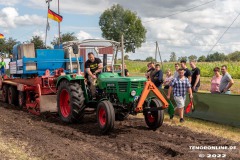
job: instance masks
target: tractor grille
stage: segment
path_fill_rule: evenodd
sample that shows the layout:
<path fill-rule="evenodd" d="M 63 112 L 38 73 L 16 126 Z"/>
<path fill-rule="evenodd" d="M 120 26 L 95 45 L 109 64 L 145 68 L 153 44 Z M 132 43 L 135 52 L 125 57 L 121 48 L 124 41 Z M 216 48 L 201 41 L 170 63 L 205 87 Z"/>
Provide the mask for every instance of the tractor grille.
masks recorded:
<path fill-rule="evenodd" d="M 134 89 L 140 88 L 144 88 L 144 82 L 131 82 L 131 88 Z"/>
<path fill-rule="evenodd" d="M 116 93 L 116 87 L 114 86 L 107 86 L 107 91 L 110 93 Z"/>
<path fill-rule="evenodd" d="M 118 82 L 119 90 L 119 92 L 127 92 L 128 86 L 128 82 Z"/>

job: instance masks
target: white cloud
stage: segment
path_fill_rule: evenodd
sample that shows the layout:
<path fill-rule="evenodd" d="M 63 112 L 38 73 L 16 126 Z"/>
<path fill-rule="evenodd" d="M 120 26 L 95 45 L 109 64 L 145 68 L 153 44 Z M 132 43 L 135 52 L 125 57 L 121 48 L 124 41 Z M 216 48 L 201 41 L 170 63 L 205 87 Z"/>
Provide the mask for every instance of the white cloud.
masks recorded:
<path fill-rule="evenodd" d="M 66 0 L 64 1 L 60 0 L 60 12 L 66 12 L 74 14 L 85 14 L 92 15 L 98 13 L 100 13 L 106 9 L 106 7 L 110 6 L 110 1 L 108 0 L 87 0 L 89 1 L 83 0 Z M 42 8 L 46 8 L 47 6 L 47 4 L 42 0 L 29 0 L 29 2 L 30 3 L 26 4 L 32 7 L 37 8 L 41 7 Z M 50 4 L 52 9 L 57 10 L 57 6 L 58 6 L 57 0 L 55 0 L 55 2 L 52 1 Z"/>
<path fill-rule="evenodd" d="M 11 7 L 4 7 L 0 12 L 0 27 L 7 28 L 15 28 L 19 26 L 24 26 L 39 25 L 43 25 L 45 22 L 45 18 L 42 17 L 37 15 L 25 15 L 21 16 L 15 8 Z"/>
<path fill-rule="evenodd" d="M 80 32 L 76 34 L 78 39 L 81 40 L 88 39 L 92 39 L 93 38 L 89 33 L 82 31 L 80 31 Z"/>
<path fill-rule="evenodd" d="M 0 0 L 0 5 L 11 6 L 15 5 L 21 2 L 21 0 Z"/>

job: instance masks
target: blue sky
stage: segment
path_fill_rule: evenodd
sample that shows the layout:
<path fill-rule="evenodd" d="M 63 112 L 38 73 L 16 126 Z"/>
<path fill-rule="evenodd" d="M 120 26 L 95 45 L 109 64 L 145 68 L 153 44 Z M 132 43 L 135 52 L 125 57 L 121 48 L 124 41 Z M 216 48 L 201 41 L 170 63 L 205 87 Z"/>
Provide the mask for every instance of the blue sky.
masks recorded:
<path fill-rule="evenodd" d="M 103 11 L 117 3 L 130 10 L 137 12 L 147 30 L 147 37 L 146 41 L 141 48 L 137 49 L 135 54 L 129 53 L 131 59 L 139 58 L 144 59 L 149 56 L 154 56 L 155 50 L 155 46 L 154 42 L 158 40 L 163 59 L 169 59 L 170 53 L 174 51 L 178 56 L 188 56 L 194 54 L 198 56 L 203 55 L 207 55 L 212 47 L 227 28 L 240 12 L 239 8 L 240 4 L 240 0 L 173 0 L 169 1 L 163 0 L 113 0 L 60 0 L 60 11 L 63 18 L 61 25 L 61 33 L 74 32 L 79 39 L 94 38 L 101 38 L 101 31 L 98 25 L 99 17 Z M 0 33 L 4 34 L 6 38 L 12 37 L 22 42 L 30 40 L 33 35 L 40 35 L 44 40 L 45 32 L 47 9 L 47 5 L 44 0 L 0 0 Z M 240 30 L 240 18 L 238 18 L 210 53 L 217 51 L 227 54 L 234 51 L 239 50 L 240 44 L 240 40 L 239 36 Z M 48 45 L 58 33 L 56 21 L 50 21 L 50 30 L 48 33 Z M 51 9 L 57 12 L 57 0 L 52 0 L 51 5 Z M 183 11 L 190 8 L 195 8 L 188 11 Z M 169 17 L 167 16 L 175 13 L 175 15 Z M 162 18 L 166 16 L 168 18 Z"/>

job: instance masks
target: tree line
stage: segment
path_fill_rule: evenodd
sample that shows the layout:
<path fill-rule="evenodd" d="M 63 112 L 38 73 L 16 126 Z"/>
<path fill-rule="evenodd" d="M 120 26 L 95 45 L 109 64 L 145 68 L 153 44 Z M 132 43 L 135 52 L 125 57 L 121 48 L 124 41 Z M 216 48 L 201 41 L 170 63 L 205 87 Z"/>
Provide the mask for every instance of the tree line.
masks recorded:
<path fill-rule="evenodd" d="M 187 61 L 191 61 L 194 60 L 198 62 L 208 62 L 225 61 L 240 61 L 240 51 L 237 51 L 230 53 L 227 55 L 226 55 L 223 53 L 216 52 L 212 54 L 208 54 L 207 56 L 203 55 L 202 55 L 198 57 L 195 55 L 185 56 L 177 57 L 175 52 L 172 52 L 170 55 L 169 63 L 170 62 L 175 62 L 183 60 Z"/>

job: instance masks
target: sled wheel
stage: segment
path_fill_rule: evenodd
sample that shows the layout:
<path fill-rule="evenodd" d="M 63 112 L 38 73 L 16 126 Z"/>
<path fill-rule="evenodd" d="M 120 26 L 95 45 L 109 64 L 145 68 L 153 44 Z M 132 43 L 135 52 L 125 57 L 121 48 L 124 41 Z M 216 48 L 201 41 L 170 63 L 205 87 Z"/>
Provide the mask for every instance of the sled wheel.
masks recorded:
<path fill-rule="evenodd" d="M 3 85 L 2 94 L 2 96 L 3 102 L 7 103 L 8 101 L 8 86 L 7 85 Z"/>
<path fill-rule="evenodd" d="M 8 103 L 12 105 L 17 105 L 18 104 L 17 100 L 18 102 L 18 95 L 17 88 L 13 86 L 10 86 L 8 89 Z"/>
<path fill-rule="evenodd" d="M 57 104 L 58 112 L 62 121 L 69 123 L 75 122 L 79 122 L 83 119 L 84 113 L 84 95 L 81 86 L 76 82 L 74 82 L 62 81 L 58 89 L 57 98 Z"/>
<path fill-rule="evenodd" d="M 147 125 L 150 129 L 155 130 L 160 127 L 163 123 L 164 115 L 164 110 L 158 110 L 156 111 L 151 111 L 147 112 L 144 114 L 145 120 L 145 121 Z M 161 102 L 157 99 L 152 99 L 149 106 L 151 108 L 157 108 L 161 107 Z"/>
<path fill-rule="evenodd" d="M 102 101 L 98 104 L 97 109 L 97 121 L 100 129 L 103 134 L 105 134 L 112 130 L 114 128 L 115 114 L 114 109 L 112 105 L 109 101 L 105 100 L 103 101 Z"/>
<path fill-rule="evenodd" d="M 18 94 L 18 105 L 21 109 L 22 108 L 25 106 L 26 102 L 26 93 L 22 91 L 19 91 Z"/>

